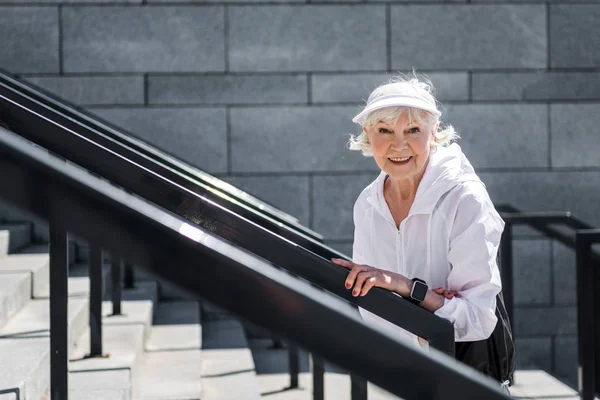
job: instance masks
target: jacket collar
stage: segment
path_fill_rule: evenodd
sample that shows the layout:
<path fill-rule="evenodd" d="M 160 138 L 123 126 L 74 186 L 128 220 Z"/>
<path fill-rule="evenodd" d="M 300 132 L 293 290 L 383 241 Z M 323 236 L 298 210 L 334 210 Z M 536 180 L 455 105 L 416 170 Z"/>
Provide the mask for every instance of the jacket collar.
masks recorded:
<path fill-rule="evenodd" d="M 471 165 L 464 155 L 459 145 L 455 143 L 447 147 L 439 147 L 435 153 L 431 154 L 427 168 L 417 190 L 415 199 L 407 217 L 417 214 L 431 214 L 442 197 L 453 188 L 466 181 L 474 181 L 481 182 Z M 394 222 L 383 194 L 384 183 L 387 174 L 382 171 L 370 186 L 367 201 L 385 218 Z"/>

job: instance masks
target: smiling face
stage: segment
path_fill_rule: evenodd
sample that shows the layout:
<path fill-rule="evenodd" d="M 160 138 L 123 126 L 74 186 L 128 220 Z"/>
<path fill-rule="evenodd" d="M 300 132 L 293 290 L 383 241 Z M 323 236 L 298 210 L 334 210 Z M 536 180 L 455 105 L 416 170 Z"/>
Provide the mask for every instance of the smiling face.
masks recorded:
<path fill-rule="evenodd" d="M 373 155 L 378 166 L 393 179 L 397 180 L 412 179 L 417 179 L 424 173 L 431 151 L 431 144 L 438 124 L 426 118 L 410 118 L 412 114 L 419 114 L 416 110 L 412 112 L 404 111 L 396 121 L 390 122 L 379 121 L 375 125 L 364 128 L 370 144 Z"/>

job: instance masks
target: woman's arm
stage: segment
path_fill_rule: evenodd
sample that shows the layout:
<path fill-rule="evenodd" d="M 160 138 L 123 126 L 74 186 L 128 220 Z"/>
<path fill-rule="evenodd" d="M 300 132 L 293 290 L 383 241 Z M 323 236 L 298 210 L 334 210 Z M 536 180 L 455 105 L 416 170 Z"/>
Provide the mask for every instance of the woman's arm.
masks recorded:
<path fill-rule="evenodd" d="M 400 274 L 385 270 L 380 269 L 367 265 L 355 263 L 347 260 L 335 258 L 331 261 L 350 270 L 347 278 L 345 284 L 346 289 L 352 289 L 352 296 L 364 296 L 374 287 L 379 287 L 396 293 L 406 298 L 410 297 L 413 281 Z M 425 308 L 433 312 L 442 307 L 446 298 L 442 293 L 446 293 L 447 297 L 454 297 L 454 293 L 444 292 L 440 293 L 428 288 L 425 299 L 420 305 Z"/>
<path fill-rule="evenodd" d="M 455 327 L 455 341 L 474 341 L 488 338 L 498 322 L 495 314 L 496 296 L 501 290 L 500 274 L 496 261 L 497 254 L 504 223 L 493 207 L 489 197 L 482 186 L 476 185 L 464 193 L 460 199 L 450 234 L 450 245 L 448 257 L 451 267 L 447 280 L 447 289 L 457 293 L 461 296 L 444 300 L 443 306 L 436 310 L 435 314 L 452 322 Z"/>

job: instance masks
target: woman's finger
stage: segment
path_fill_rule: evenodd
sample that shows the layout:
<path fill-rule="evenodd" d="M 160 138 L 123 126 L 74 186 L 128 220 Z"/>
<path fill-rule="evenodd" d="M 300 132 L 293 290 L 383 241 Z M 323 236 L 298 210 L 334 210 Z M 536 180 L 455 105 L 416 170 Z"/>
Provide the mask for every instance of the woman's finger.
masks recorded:
<path fill-rule="evenodd" d="M 364 271 L 361 271 L 357 274 L 356 279 L 352 293 L 352 295 L 356 297 L 357 296 L 361 293 L 363 286 L 366 280 L 373 276 L 373 272 L 372 271 L 368 271 L 362 270 Z"/>
<path fill-rule="evenodd" d="M 462 297 L 459 292 L 447 290 L 443 288 L 436 288 L 431 290 L 438 294 L 443 296 L 448 299 L 452 299 L 455 297 L 459 298 Z"/>
<path fill-rule="evenodd" d="M 448 296 L 448 292 L 443 288 L 437 288 L 432 290 L 434 291 L 434 292 L 448 299 L 450 299 L 452 298 Z"/>
<path fill-rule="evenodd" d="M 353 262 L 343 259 L 336 258 L 332 258 L 331 261 L 335 264 L 344 267 L 348 269 L 352 269 L 355 265 Z"/>
<path fill-rule="evenodd" d="M 361 291 L 360 294 L 361 297 L 365 296 L 370 290 L 370 289 L 374 287 L 376 282 L 376 277 L 372 276 L 373 277 L 368 278 L 363 286 Z"/>
<path fill-rule="evenodd" d="M 360 272 L 364 271 L 364 267 L 355 265 L 350 271 L 346 279 L 345 286 L 348 289 L 352 288 L 353 285 L 354 287 L 355 281 Z"/>

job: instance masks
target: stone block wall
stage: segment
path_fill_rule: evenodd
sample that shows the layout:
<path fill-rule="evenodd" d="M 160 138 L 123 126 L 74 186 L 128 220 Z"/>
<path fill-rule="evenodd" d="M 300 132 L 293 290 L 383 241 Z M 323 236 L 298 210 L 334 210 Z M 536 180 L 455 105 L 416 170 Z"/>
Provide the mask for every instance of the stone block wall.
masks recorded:
<path fill-rule="evenodd" d="M 378 173 L 373 161 L 345 148 L 349 133 L 358 133 L 351 119 L 371 90 L 397 72 L 413 69 L 429 74 L 445 107 L 445 121 L 453 124 L 462 136 L 461 144 L 497 203 L 510 203 L 524 210 L 567 210 L 600 227 L 600 142 L 597 127 L 600 122 L 600 0 L 410 0 L 264 0 L 0 0 L 0 67 L 87 109 L 187 162 L 223 178 L 298 217 L 301 222 L 323 234 L 330 245 L 350 254 L 352 234 L 351 208 L 357 195 Z M 576 371 L 576 312 L 573 251 L 521 228 L 515 250 L 516 303 L 518 307 L 515 320 L 520 366 L 542 367 L 574 383 Z"/>

